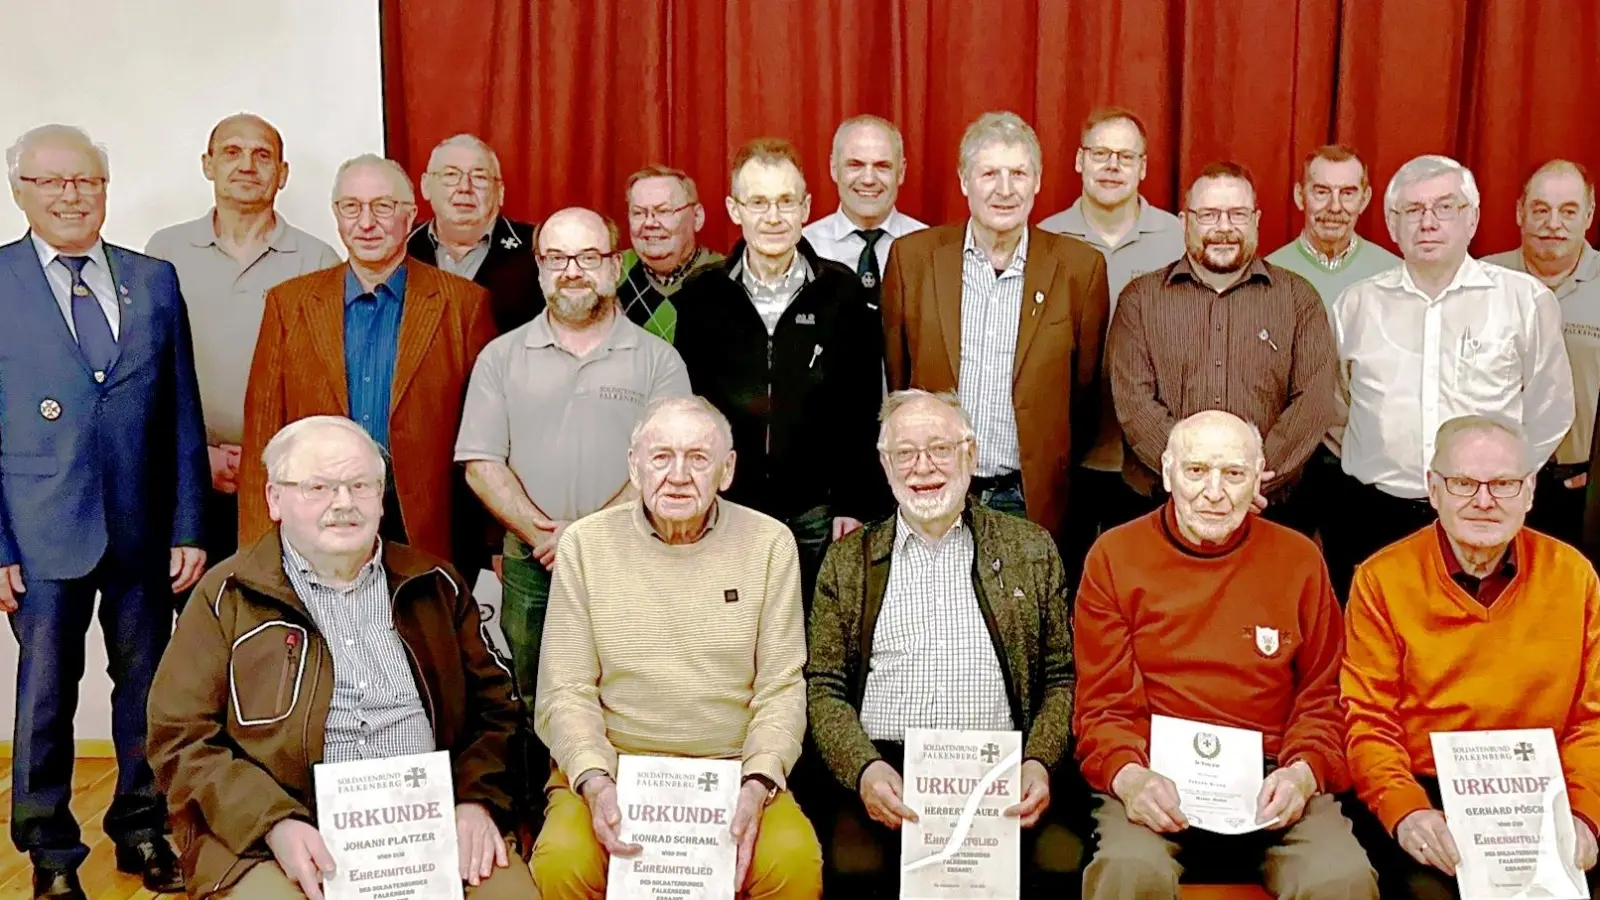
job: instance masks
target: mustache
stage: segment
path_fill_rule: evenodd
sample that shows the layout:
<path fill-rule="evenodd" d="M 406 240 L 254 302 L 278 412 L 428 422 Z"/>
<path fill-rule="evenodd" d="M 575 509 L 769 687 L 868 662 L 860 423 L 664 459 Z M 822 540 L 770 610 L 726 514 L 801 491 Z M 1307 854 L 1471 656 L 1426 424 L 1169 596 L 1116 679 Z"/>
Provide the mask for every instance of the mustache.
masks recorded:
<path fill-rule="evenodd" d="M 1242 233 L 1235 231 L 1225 231 L 1208 233 L 1202 240 L 1203 246 L 1210 246 L 1224 244 L 1241 244 L 1245 241 Z"/>
<path fill-rule="evenodd" d="M 358 510 L 339 510 L 331 511 L 322 517 L 320 523 L 321 527 L 331 527 L 341 525 L 361 525 L 365 523 L 366 516 Z"/>

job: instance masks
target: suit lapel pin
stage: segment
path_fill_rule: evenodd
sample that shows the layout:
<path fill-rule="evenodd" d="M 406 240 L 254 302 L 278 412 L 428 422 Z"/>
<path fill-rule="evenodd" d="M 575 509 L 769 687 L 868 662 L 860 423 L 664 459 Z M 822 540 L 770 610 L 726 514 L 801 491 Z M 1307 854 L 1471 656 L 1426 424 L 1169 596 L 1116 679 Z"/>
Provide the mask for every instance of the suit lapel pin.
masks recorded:
<path fill-rule="evenodd" d="M 998 557 L 992 560 L 992 570 L 997 573 L 1000 572 L 1002 565 L 1001 561 Z"/>
<path fill-rule="evenodd" d="M 47 398 L 41 402 L 39 409 L 41 416 L 48 421 L 55 421 L 62 415 L 62 408 L 58 401 L 51 398 Z"/>
<path fill-rule="evenodd" d="M 1019 587 L 1013 589 L 1013 598 L 1020 601 L 1025 599 L 1025 595 L 1021 588 Z"/>
<path fill-rule="evenodd" d="M 123 304 L 130 307 L 132 303 L 131 299 L 130 292 L 126 285 L 119 285 L 119 289 L 122 299 Z"/>
<path fill-rule="evenodd" d="M 501 242 L 502 246 L 506 249 L 514 249 L 521 246 L 521 241 L 513 234 L 502 239 Z"/>
<path fill-rule="evenodd" d="M 1041 307 L 1045 300 L 1043 291 L 1036 291 L 1034 297 L 1034 303 L 1035 305 L 1032 311 L 1032 316 L 1037 316 Z"/>

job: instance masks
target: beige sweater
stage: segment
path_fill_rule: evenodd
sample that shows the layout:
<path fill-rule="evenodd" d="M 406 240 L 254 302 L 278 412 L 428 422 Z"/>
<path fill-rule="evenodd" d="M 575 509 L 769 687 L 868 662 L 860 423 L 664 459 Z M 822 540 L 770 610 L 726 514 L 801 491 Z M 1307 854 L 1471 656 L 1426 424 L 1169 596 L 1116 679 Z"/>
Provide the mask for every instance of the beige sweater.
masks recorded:
<path fill-rule="evenodd" d="M 638 502 L 600 511 L 569 525 L 560 542 L 543 634 L 534 718 L 537 733 L 569 779 L 596 768 L 615 776 L 618 753 L 743 760 L 743 773 L 766 775 L 781 786 L 799 754 L 806 721 L 803 670 L 806 652 L 797 551 L 793 537 L 781 522 L 745 507 L 720 499 L 715 525 L 695 544 L 669 546 L 655 536 Z"/>

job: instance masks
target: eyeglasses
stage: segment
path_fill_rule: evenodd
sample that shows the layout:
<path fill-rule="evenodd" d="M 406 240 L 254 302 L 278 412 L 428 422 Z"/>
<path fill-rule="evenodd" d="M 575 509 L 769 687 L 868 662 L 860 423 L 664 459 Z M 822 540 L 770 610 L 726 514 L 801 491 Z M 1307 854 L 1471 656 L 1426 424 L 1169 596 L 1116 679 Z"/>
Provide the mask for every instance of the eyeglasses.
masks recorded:
<path fill-rule="evenodd" d="M 604 261 L 616 254 L 592 249 L 580 251 L 576 254 L 549 252 L 538 254 L 539 264 L 546 270 L 552 272 L 561 272 L 566 270 L 570 262 L 576 261 L 580 269 L 591 271 L 598 269 Z"/>
<path fill-rule="evenodd" d="M 1097 165 L 1105 165 L 1114 157 L 1122 167 L 1131 167 L 1144 157 L 1145 153 L 1102 147 L 1080 147 L 1090 160 Z"/>
<path fill-rule="evenodd" d="M 1506 499 L 1519 496 L 1526 478 L 1506 478 L 1481 481 L 1470 477 L 1458 475 L 1441 475 L 1446 490 L 1449 494 L 1460 497 L 1475 497 L 1481 488 L 1487 484 L 1491 498 Z"/>
<path fill-rule="evenodd" d="M 937 441 L 922 447 L 904 445 L 882 450 L 899 470 L 907 471 L 913 469 L 924 454 L 936 468 L 942 469 L 952 464 L 957 458 L 961 451 L 973 439 L 969 437 L 955 442 Z"/>
<path fill-rule="evenodd" d="M 80 176 L 68 178 L 52 176 L 42 177 L 19 176 L 19 180 L 32 185 L 43 194 L 54 196 L 64 193 L 68 185 L 74 186 L 80 195 L 98 195 L 104 191 L 108 178 L 100 176 Z"/>
<path fill-rule="evenodd" d="M 806 197 L 796 198 L 789 196 L 779 197 L 776 201 L 762 197 L 743 199 L 736 199 L 736 202 L 750 212 L 757 215 L 765 215 L 775 207 L 780 213 L 790 214 L 799 210 L 805 201 Z"/>
<path fill-rule="evenodd" d="M 1399 207 L 1398 214 L 1405 222 L 1413 224 L 1421 222 L 1426 214 L 1431 212 L 1437 221 L 1442 222 L 1452 221 L 1458 218 L 1462 212 L 1469 208 L 1469 204 L 1463 201 L 1446 199 L 1433 204 L 1412 203 Z"/>
<path fill-rule="evenodd" d="M 1225 216 L 1230 225 L 1243 226 L 1251 224 L 1258 213 L 1257 209 L 1249 208 L 1232 208 L 1226 209 L 1207 208 L 1203 209 L 1190 209 L 1186 211 L 1202 225 L 1211 226 L 1218 225 Z"/>
<path fill-rule="evenodd" d="M 458 187 L 464 177 L 468 179 L 473 188 L 487 188 L 501 180 L 485 170 L 477 169 L 467 172 L 455 167 L 448 167 L 441 170 L 426 173 L 447 187 Z"/>
<path fill-rule="evenodd" d="M 642 207 L 630 206 L 628 210 L 628 217 L 631 222 L 646 222 L 652 218 L 658 221 L 663 221 L 694 206 L 695 202 L 691 201 L 676 207 L 657 206 L 653 207 Z"/>
<path fill-rule="evenodd" d="M 334 209 L 341 218 L 348 220 L 355 220 L 361 216 L 363 209 L 370 209 L 376 219 L 390 219 L 404 207 L 414 206 L 412 202 L 396 200 L 392 198 L 380 198 L 370 201 L 363 201 L 350 198 L 345 198 L 334 202 Z"/>
<path fill-rule="evenodd" d="M 279 481 L 275 483 L 284 487 L 297 487 L 304 500 L 317 502 L 333 500 L 341 488 L 347 489 L 352 498 L 358 500 L 371 500 L 382 494 L 384 482 L 380 479 L 360 479 L 349 481 L 333 481 L 317 478 L 298 481 Z"/>
<path fill-rule="evenodd" d="M 663 472 L 674 468 L 676 462 L 681 458 L 686 468 L 693 472 L 702 473 L 710 470 L 714 462 L 710 454 L 700 450 L 691 450 L 681 454 L 671 451 L 659 450 L 652 453 L 647 460 L 649 468 L 658 472 Z"/>

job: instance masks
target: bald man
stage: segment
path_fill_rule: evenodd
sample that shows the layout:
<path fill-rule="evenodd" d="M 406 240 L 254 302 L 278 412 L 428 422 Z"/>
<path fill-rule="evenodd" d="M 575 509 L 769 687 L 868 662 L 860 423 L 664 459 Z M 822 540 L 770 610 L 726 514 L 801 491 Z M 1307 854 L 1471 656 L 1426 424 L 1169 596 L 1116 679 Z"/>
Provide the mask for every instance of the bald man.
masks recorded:
<path fill-rule="evenodd" d="M 174 264 L 189 313 L 205 423 L 211 476 L 206 509 L 206 548 L 209 559 L 223 560 L 236 550 L 238 522 L 237 490 L 241 456 L 245 386 L 264 310 L 266 292 L 286 280 L 339 264 L 340 257 L 328 244 L 293 226 L 275 210 L 275 199 L 290 175 L 282 137 L 276 128 L 258 116 L 241 113 L 224 118 L 214 126 L 199 162 L 205 178 L 213 184 L 214 207 L 199 218 L 162 229 L 152 236 L 144 252 Z"/>
<path fill-rule="evenodd" d="M 1527 182 L 1518 203 L 1516 219 L 1522 235 L 1520 248 L 1486 257 L 1484 261 L 1535 276 L 1554 292 L 1561 309 L 1564 343 L 1571 366 L 1574 385 L 1575 414 L 1572 427 L 1557 448 L 1553 459 L 1538 472 L 1538 503 L 1529 514 L 1528 525 L 1574 545 L 1581 541 L 1590 454 L 1600 393 L 1600 252 L 1588 244 L 1586 236 L 1595 216 L 1595 185 L 1582 165 L 1558 158 L 1541 166 Z"/>
<path fill-rule="evenodd" d="M 1316 545 L 1295 531 L 1257 517 L 1251 508 L 1265 462 L 1257 429 L 1230 413 L 1207 409 L 1174 425 L 1161 458 L 1163 485 L 1171 497 L 1163 508 L 1105 533 L 1089 552 L 1075 608 L 1074 633 L 1078 676 L 1074 730 L 1083 774 L 1101 803 L 1095 813 L 1099 846 L 1085 873 L 1083 895 L 1090 900 L 1176 900 L 1185 871 L 1199 867 L 1206 880 L 1263 881 L 1273 896 L 1323 900 L 1377 899 L 1376 877 L 1333 795 L 1351 784 L 1343 753 L 1343 722 L 1338 707 L 1338 669 L 1343 643 L 1339 609 Z M 1266 759 L 1255 817 L 1266 829 L 1249 835 L 1225 836 L 1192 828 L 1173 782 L 1150 768 L 1150 722 L 1153 714 L 1261 732 Z"/>

